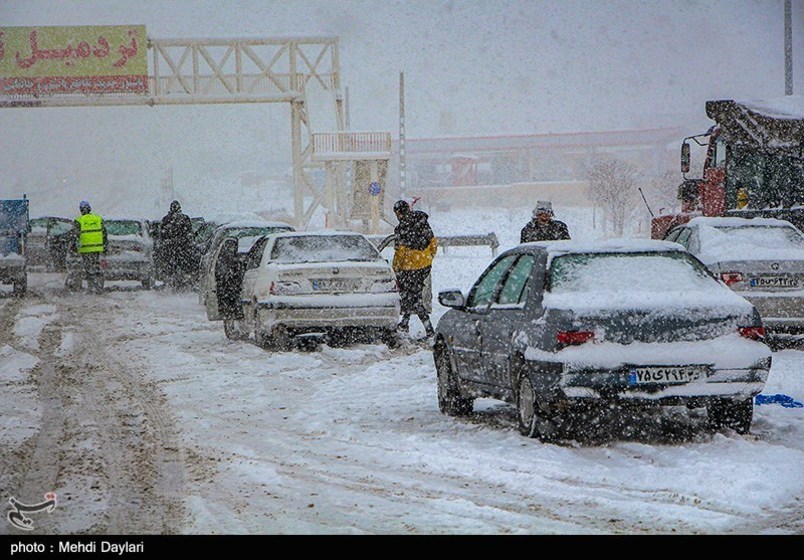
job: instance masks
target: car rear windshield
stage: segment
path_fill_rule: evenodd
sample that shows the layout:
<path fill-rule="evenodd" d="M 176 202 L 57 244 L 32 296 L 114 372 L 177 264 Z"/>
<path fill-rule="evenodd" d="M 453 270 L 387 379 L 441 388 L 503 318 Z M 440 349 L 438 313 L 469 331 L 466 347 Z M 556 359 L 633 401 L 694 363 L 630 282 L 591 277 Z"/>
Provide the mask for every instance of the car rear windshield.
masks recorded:
<path fill-rule="evenodd" d="M 565 255 L 554 258 L 550 267 L 549 290 L 554 293 L 599 292 L 651 292 L 662 293 L 683 290 L 694 290 L 709 289 L 720 285 L 702 264 L 688 254 L 681 252 L 647 253 L 633 253 L 592 253 Z"/>
<path fill-rule="evenodd" d="M 776 251 L 786 249 L 792 249 L 798 251 L 804 250 L 804 238 L 798 231 L 791 227 L 756 226 L 744 227 L 701 227 L 701 240 L 702 246 L 710 250 L 721 244 L 724 250 L 737 256 L 742 251 L 749 253 L 755 253 L 759 250 L 768 249 Z"/>
<path fill-rule="evenodd" d="M 271 253 L 271 260 L 276 262 L 291 263 L 318 262 L 360 261 L 372 261 L 381 258 L 374 247 L 366 238 L 356 235 L 352 236 L 346 235 L 316 235 L 305 236 L 283 237 L 276 240 Z"/>
<path fill-rule="evenodd" d="M 109 220 L 104 222 L 108 235 L 141 235 L 141 224 L 136 221 L 123 221 Z"/>
<path fill-rule="evenodd" d="M 29 220 L 29 226 L 33 229 L 46 229 L 48 224 L 48 218 L 37 218 Z"/>
<path fill-rule="evenodd" d="M 61 235 L 72 231 L 73 227 L 73 223 L 69 221 L 56 221 L 51 224 L 50 231 L 51 235 Z"/>
<path fill-rule="evenodd" d="M 738 227 L 714 227 L 707 225 L 699 226 L 700 248 L 697 256 L 707 264 L 727 262 L 781 260 L 804 260 L 804 239 L 798 231 L 792 227 L 776 226 L 761 226 L 757 225 Z"/>

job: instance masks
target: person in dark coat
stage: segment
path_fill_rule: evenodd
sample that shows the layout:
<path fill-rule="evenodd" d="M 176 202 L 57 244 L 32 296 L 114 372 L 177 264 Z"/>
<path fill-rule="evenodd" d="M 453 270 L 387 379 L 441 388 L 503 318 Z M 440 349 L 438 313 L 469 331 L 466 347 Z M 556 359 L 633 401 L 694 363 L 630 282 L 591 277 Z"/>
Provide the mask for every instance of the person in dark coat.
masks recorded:
<path fill-rule="evenodd" d="M 238 338 L 237 321 L 244 319 L 242 306 L 240 298 L 243 278 L 245 271 L 245 263 L 238 256 L 238 240 L 234 238 L 227 238 L 223 242 L 215 263 L 215 276 L 218 311 L 224 322 L 224 329 L 228 338 Z"/>
<path fill-rule="evenodd" d="M 194 263 L 194 235 L 190 218 L 182 212 L 178 201 L 172 201 L 169 212 L 162 218 L 159 234 L 159 249 L 158 256 L 165 281 L 170 287 L 178 289 L 188 286 L 193 281 Z"/>
<path fill-rule="evenodd" d="M 554 215 L 551 202 L 547 201 L 538 201 L 533 213 L 532 218 L 521 231 L 520 243 L 555 240 L 567 240 L 571 239 L 567 225 L 564 222 L 554 219 Z"/>
<path fill-rule="evenodd" d="M 394 211 L 399 222 L 394 231 L 395 239 L 395 252 L 392 266 L 396 274 L 400 292 L 402 318 L 397 329 L 408 333 L 410 316 L 415 313 L 421 321 L 428 337 L 435 333 L 422 299 L 422 291 L 425 283 L 431 272 L 431 265 L 437 251 L 437 241 L 428 222 L 429 217 L 425 212 L 412 210 L 406 201 L 400 200 L 395 203 Z"/>

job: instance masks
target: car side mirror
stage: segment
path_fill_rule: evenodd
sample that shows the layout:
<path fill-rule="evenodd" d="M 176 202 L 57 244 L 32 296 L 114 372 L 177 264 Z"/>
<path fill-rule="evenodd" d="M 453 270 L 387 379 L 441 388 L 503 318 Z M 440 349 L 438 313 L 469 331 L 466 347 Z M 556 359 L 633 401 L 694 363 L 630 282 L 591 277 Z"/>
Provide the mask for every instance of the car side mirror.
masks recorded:
<path fill-rule="evenodd" d="M 681 148 L 681 169 L 682 173 L 688 173 L 690 170 L 690 163 L 691 159 L 690 154 L 690 146 L 688 142 L 683 142 Z"/>
<path fill-rule="evenodd" d="M 450 308 L 461 309 L 465 307 L 465 299 L 463 293 L 458 290 L 449 290 L 438 293 L 438 300 L 441 305 Z"/>

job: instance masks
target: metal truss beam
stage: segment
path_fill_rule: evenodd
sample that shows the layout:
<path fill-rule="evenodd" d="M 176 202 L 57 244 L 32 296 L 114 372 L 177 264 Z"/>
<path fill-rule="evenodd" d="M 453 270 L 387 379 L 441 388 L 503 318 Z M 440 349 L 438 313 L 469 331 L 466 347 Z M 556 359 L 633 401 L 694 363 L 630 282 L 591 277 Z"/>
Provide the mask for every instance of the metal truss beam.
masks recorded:
<path fill-rule="evenodd" d="M 63 94 L 46 97 L 0 96 L 0 108 L 103 106 L 140 106 L 249 103 L 290 103 L 294 186 L 294 217 L 297 226 L 307 227 L 319 206 L 329 207 L 324 187 L 317 186 L 309 173 L 309 168 L 315 165 L 312 159 L 312 136 L 305 89 L 311 81 L 324 90 L 331 91 L 335 99 L 337 131 L 342 131 L 344 120 L 340 88 L 338 41 L 337 37 L 288 37 L 284 38 L 182 39 L 148 39 L 148 47 L 152 52 L 148 95 L 102 95 Z"/>

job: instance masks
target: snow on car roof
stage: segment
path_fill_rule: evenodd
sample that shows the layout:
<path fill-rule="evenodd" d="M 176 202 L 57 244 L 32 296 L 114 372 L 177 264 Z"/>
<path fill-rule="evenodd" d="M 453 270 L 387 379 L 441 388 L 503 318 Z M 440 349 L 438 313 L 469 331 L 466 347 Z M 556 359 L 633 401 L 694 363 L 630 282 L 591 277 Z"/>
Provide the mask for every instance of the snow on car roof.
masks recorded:
<path fill-rule="evenodd" d="M 264 221 L 258 214 L 251 212 L 224 212 L 205 218 L 206 221 L 219 224 L 226 224 L 230 222 L 241 221 L 245 220 L 252 221 Z"/>
<path fill-rule="evenodd" d="M 685 250 L 676 243 L 658 240 L 630 238 L 619 238 L 596 242 L 567 240 L 557 241 L 546 241 L 527 243 L 521 245 L 535 245 L 544 247 L 551 256 L 561 254 L 572 253 L 623 252 L 681 251 Z"/>
<path fill-rule="evenodd" d="M 257 219 L 255 220 L 248 219 L 250 220 L 243 220 L 227 222 L 218 227 L 227 229 L 240 228 L 270 227 L 277 227 L 292 228 L 293 226 L 284 222 L 274 222 Z"/>
<path fill-rule="evenodd" d="M 770 227 L 795 227 L 789 221 L 772 218 L 762 218 L 758 217 L 754 218 L 726 217 L 695 217 L 687 223 L 691 226 L 699 226 L 703 225 L 713 227 L 755 227 L 759 226 Z"/>
<path fill-rule="evenodd" d="M 277 237 L 288 237 L 311 236 L 343 236 L 345 235 L 367 237 L 363 234 L 358 232 L 329 230 L 318 230 L 316 231 L 303 231 L 283 232 L 277 235 Z"/>
<path fill-rule="evenodd" d="M 550 267 L 554 258 L 562 255 L 584 253 L 629 253 L 652 252 L 686 252 L 685 248 L 677 243 L 660 240 L 629 238 L 618 238 L 595 242 L 568 240 L 531 242 L 519 245 L 524 246 L 532 245 L 544 247 L 548 252 L 547 266 Z"/>

